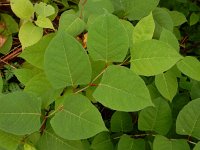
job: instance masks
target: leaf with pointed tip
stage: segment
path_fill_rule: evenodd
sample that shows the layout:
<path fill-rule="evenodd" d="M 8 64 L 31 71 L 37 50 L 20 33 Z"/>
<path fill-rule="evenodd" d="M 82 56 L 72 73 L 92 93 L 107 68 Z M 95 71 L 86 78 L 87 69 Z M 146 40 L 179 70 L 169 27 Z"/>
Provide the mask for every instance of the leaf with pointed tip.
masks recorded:
<path fill-rule="evenodd" d="M 34 7 L 35 12 L 40 16 L 45 17 L 47 17 L 53 15 L 55 12 L 55 8 L 53 6 L 49 5 L 45 4 L 47 3 L 39 2 L 41 3 L 36 3 Z"/>
<path fill-rule="evenodd" d="M 38 15 L 36 22 L 35 20 L 35 24 L 39 27 L 44 28 L 54 29 L 53 25 L 50 19 L 45 17 L 39 16 Z"/>
<path fill-rule="evenodd" d="M 99 85 L 98 86 L 93 95 L 96 100 L 105 106 L 115 110 L 124 111 L 137 111 L 142 109 L 148 106 L 152 106 L 154 104 L 152 104 L 149 92 L 143 80 L 137 75 L 134 72 L 127 68 L 119 66 L 109 66 L 106 70 Z"/>
<path fill-rule="evenodd" d="M 175 26 L 179 26 L 186 22 L 187 22 L 187 20 L 184 14 L 178 11 L 168 11 L 168 12 L 170 15 L 173 21 L 174 25 Z"/>

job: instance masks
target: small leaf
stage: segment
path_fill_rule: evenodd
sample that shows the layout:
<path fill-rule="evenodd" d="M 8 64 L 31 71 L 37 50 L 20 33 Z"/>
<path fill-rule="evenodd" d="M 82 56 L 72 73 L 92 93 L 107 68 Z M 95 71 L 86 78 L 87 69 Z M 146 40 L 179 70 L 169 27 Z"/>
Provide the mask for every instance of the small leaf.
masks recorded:
<path fill-rule="evenodd" d="M 54 116 L 51 121 L 52 128 L 53 128 L 56 134 L 65 139 L 74 140 L 85 139 L 93 136 L 103 131 L 107 131 L 107 130 L 101 117 L 101 115 L 97 108 L 93 105 L 91 103 L 87 98 L 81 95 L 69 95 L 64 98 L 63 109 Z"/>
<path fill-rule="evenodd" d="M 154 100 L 155 107 L 149 107 L 142 110 L 139 115 L 138 126 L 139 130 L 146 131 L 154 131 L 162 135 L 166 135 L 168 132 L 171 126 L 172 122 L 172 117 L 171 110 L 169 104 L 161 97 Z"/>
<path fill-rule="evenodd" d="M 39 27 L 36 27 L 33 23 L 29 22 L 25 22 L 27 23 L 24 23 L 21 27 L 19 31 L 19 39 L 22 45 L 23 49 L 26 47 L 30 46 L 36 43 L 42 38 L 43 34 L 43 29 Z"/>
<path fill-rule="evenodd" d="M 82 47 L 80 43 L 71 36 L 65 32 L 58 32 L 58 34 L 52 39 L 47 48 L 45 53 L 44 60 L 44 68 L 48 79 L 53 86 L 53 87 L 57 89 L 66 87 L 67 86 L 71 86 L 88 84 L 90 82 L 91 76 L 91 65 L 88 56 L 86 52 Z"/>
<path fill-rule="evenodd" d="M 168 11 L 173 21 L 174 25 L 175 26 L 179 26 L 186 22 L 187 22 L 187 20 L 184 14 L 180 12 L 176 11 Z"/>
<path fill-rule="evenodd" d="M 4 42 L 2 46 L 0 46 L 0 52 L 0 53 L 5 54 L 9 53 L 10 49 L 12 48 L 12 44 L 13 40 L 12 35 L 11 35 L 7 37 L 6 38 L 5 44 Z M 1 41 L 2 43 L 1 39 L 2 40 L 1 38 L 3 38 L 0 34 L 0 45 L 2 44 Z"/>
<path fill-rule="evenodd" d="M 198 21 L 199 23 L 200 17 L 198 14 L 194 13 L 192 13 L 190 17 L 190 22 L 189 20 L 190 26 L 195 25 Z"/>
<path fill-rule="evenodd" d="M 167 70 L 168 70 L 179 61 L 182 57 L 181 55 L 177 53 L 175 49 L 169 45 L 163 42 L 156 40 L 148 40 L 146 41 L 145 41 L 135 44 L 131 51 L 131 57 L 132 55 L 131 62 L 131 69 L 135 72 L 140 75 L 149 76 L 156 75 L 162 73 Z"/>
<path fill-rule="evenodd" d="M 154 19 L 153 18 L 152 13 L 149 14 L 149 15 L 143 18 L 138 22 L 133 31 L 133 43 L 135 43 L 147 40 L 151 40 L 153 36 L 155 27 Z"/>
<path fill-rule="evenodd" d="M 178 69 L 184 74 L 191 78 L 195 80 L 200 81 L 200 64 L 199 60 L 194 57 L 190 56 L 186 56 L 183 60 L 179 61 L 177 64 Z"/>
<path fill-rule="evenodd" d="M 90 27 L 88 31 L 88 40 L 87 44 L 90 56 L 92 57 L 94 61 L 101 60 L 107 62 L 105 63 L 112 62 L 122 62 L 126 55 L 128 51 L 129 45 L 129 38 L 127 33 L 123 25 L 122 25 L 117 17 L 113 15 L 106 13 L 108 14 L 101 15 L 98 17 Z"/>
<path fill-rule="evenodd" d="M 36 22 L 35 20 L 35 24 L 39 27 L 43 28 L 47 28 L 54 29 L 53 25 L 50 19 L 49 18 L 41 17 L 43 16 L 38 16 Z"/>
<path fill-rule="evenodd" d="M 31 4 L 30 0 L 10 0 L 10 3 L 12 11 L 16 14 L 15 15 L 21 19 L 25 19 L 29 20 L 32 16 L 34 12 L 34 8 L 32 2 Z"/>
<path fill-rule="evenodd" d="M 40 16 L 45 18 L 46 17 L 53 15 L 55 12 L 55 10 L 53 6 L 49 5 L 45 4 L 47 3 L 39 2 L 41 3 L 36 3 L 34 7 L 35 12 Z"/>
<path fill-rule="evenodd" d="M 111 131 L 114 132 L 127 132 L 132 131 L 133 128 L 131 115 L 130 114 L 126 112 L 121 112 L 117 111 L 112 115 L 110 123 L 111 125 Z"/>
<path fill-rule="evenodd" d="M 154 140 L 153 146 L 153 150 L 190 150 L 190 148 L 186 140 L 180 139 L 173 139 L 171 140 L 166 138 L 166 137 L 159 135 L 157 135 Z"/>
<path fill-rule="evenodd" d="M 142 139 L 135 139 L 131 138 L 127 135 L 123 135 L 120 139 L 119 141 L 117 150 L 145 150 L 145 141 Z"/>
<path fill-rule="evenodd" d="M 200 110 L 199 112 L 200 104 L 200 98 L 193 100 L 190 102 L 180 111 L 176 121 L 176 132 L 181 135 L 188 135 L 194 137 L 198 139 L 200 139 Z"/>
<path fill-rule="evenodd" d="M 106 70 L 99 85 L 98 86 L 93 95 L 96 100 L 105 106 L 115 110 L 122 111 L 137 111 L 142 109 L 148 106 L 152 106 L 154 104 L 152 104 L 149 92 L 143 80 L 133 72 L 129 69 L 124 67 L 118 66 L 111 66 L 106 69 Z"/>
<path fill-rule="evenodd" d="M 24 92 L 14 92 L 16 93 L 12 93 L 4 95 L 0 97 L 0 104 L 1 102 L 0 109 L 0 129 L 6 132 L 13 133 L 11 134 L 21 135 L 30 134 L 38 130 L 40 130 L 39 129 L 41 125 L 40 121 L 41 111 L 41 102 L 35 97 L 34 96 Z"/>

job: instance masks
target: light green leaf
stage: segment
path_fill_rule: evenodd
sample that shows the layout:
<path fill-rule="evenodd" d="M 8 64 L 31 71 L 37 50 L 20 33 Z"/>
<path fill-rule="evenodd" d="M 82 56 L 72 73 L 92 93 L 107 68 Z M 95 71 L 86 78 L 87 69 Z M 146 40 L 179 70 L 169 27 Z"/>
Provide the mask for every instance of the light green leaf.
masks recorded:
<path fill-rule="evenodd" d="M 125 57 L 127 53 L 129 46 L 129 38 L 127 33 L 123 25 L 122 25 L 117 17 L 113 15 L 106 13 L 108 14 L 101 15 L 98 17 L 90 27 L 88 31 L 88 38 L 87 45 L 89 52 L 90 55 L 95 61 L 100 60 L 107 62 L 122 62 Z"/>
<path fill-rule="evenodd" d="M 154 140 L 153 146 L 153 150 L 190 150 L 190 148 L 186 140 L 180 139 L 173 139 L 171 140 L 166 138 L 166 137 L 159 135 L 157 135 Z"/>
<path fill-rule="evenodd" d="M 24 69 L 18 69 L 14 70 L 14 73 L 18 80 L 25 85 L 26 85 L 26 84 L 34 75 L 33 71 L 30 69 L 22 68 Z"/>
<path fill-rule="evenodd" d="M 25 143 L 24 146 L 24 150 L 35 150 L 37 149 L 33 146 L 27 143 Z"/>
<path fill-rule="evenodd" d="M 16 14 L 15 15 L 21 19 L 26 19 L 28 20 L 33 16 L 34 10 L 33 4 L 29 1 L 31 0 L 10 0 L 10 3 L 12 11 Z"/>
<path fill-rule="evenodd" d="M 152 106 L 154 104 L 152 104 L 149 92 L 143 80 L 133 72 L 129 69 L 124 67 L 118 66 L 111 66 L 106 69 L 106 70 L 99 85 L 98 86 L 93 95 L 96 100 L 105 106 L 115 110 L 122 111 L 137 111 L 142 109 L 148 106 Z"/>
<path fill-rule="evenodd" d="M 93 141 L 92 141 L 90 149 L 95 150 L 114 150 L 114 147 L 112 142 L 110 136 L 109 132 L 102 132 L 100 133 L 94 137 Z"/>
<path fill-rule="evenodd" d="M 44 130 L 44 132 L 40 139 L 39 140 L 37 144 L 37 146 L 38 150 L 57 150 L 55 149 L 60 150 L 84 150 L 82 145 L 81 141 L 70 141 L 62 138 L 58 136 L 50 129 L 51 130 Z"/>
<path fill-rule="evenodd" d="M 198 139 L 200 139 L 200 110 L 199 112 L 200 104 L 200 98 L 193 100 L 190 102 L 180 111 L 176 121 L 176 132 L 181 135 L 188 135 L 194 137 Z"/>
<path fill-rule="evenodd" d="M 152 39 L 154 33 L 155 25 L 154 20 L 151 12 L 149 15 L 141 19 L 136 25 L 133 31 L 133 43 L 135 43 L 143 41 Z"/>
<path fill-rule="evenodd" d="M 186 22 L 187 22 L 187 20 L 184 14 L 180 12 L 176 11 L 168 11 L 173 21 L 174 26 L 179 26 Z"/>
<path fill-rule="evenodd" d="M 127 112 L 121 112 L 117 111 L 112 115 L 110 123 L 111 125 L 111 131 L 114 132 L 127 132 L 132 131 L 133 127 L 132 123 L 132 119 L 131 115 Z"/>
<path fill-rule="evenodd" d="M 142 110 L 139 115 L 138 126 L 139 130 L 146 131 L 154 131 L 162 135 L 166 135 L 170 129 L 172 122 L 172 116 L 170 107 L 168 103 L 163 98 L 159 97 L 154 100 L 155 107 L 149 107 Z"/>
<path fill-rule="evenodd" d="M 200 150 L 200 142 L 198 142 L 195 146 L 193 150 Z"/>
<path fill-rule="evenodd" d="M 175 49 L 169 45 L 161 41 L 155 40 L 148 40 L 135 44 L 134 46 L 131 50 L 131 69 L 135 72 L 140 75 L 149 76 L 156 75 L 162 73 L 167 70 L 169 70 L 172 66 L 176 64 L 176 62 L 180 60 L 182 57 L 181 55 L 177 53 Z"/>
<path fill-rule="evenodd" d="M 49 18 L 41 17 L 43 16 L 38 16 L 36 22 L 35 20 L 35 24 L 39 27 L 43 28 L 47 28 L 54 29 L 53 25 L 50 19 Z"/>
<path fill-rule="evenodd" d="M 142 139 L 135 139 L 131 138 L 127 135 L 123 135 L 120 139 L 119 141 L 117 150 L 145 150 L 145 141 Z"/>
<path fill-rule="evenodd" d="M 172 100 L 176 94 L 177 92 L 178 87 L 178 83 L 175 75 L 168 71 L 168 72 L 160 74 L 155 76 L 155 84 L 158 90 L 161 94 L 164 97 L 170 101 L 172 101 Z"/>
<path fill-rule="evenodd" d="M 8 133 L 5 132 L 0 130 L 0 149 L 1 147 L 7 150 L 16 150 L 22 139 L 22 137 L 20 136 L 18 136 Z"/>
<path fill-rule="evenodd" d="M 45 17 L 43 18 L 53 15 L 55 12 L 55 10 L 53 6 L 49 5 L 45 4 L 47 3 L 39 2 L 41 3 L 36 3 L 34 7 L 35 12 L 40 16 Z"/>
<path fill-rule="evenodd" d="M 190 22 L 189 20 L 190 26 L 195 25 L 198 21 L 199 23 L 200 17 L 198 14 L 194 13 L 192 13 L 190 17 Z"/>
<path fill-rule="evenodd" d="M 200 64 L 199 60 L 194 57 L 190 56 L 186 56 L 183 60 L 179 61 L 177 64 L 178 69 L 184 74 L 191 78 L 195 80 L 200 81 Z"/>
<path fill-rule="evenodd" d="M 44 60 L 44 68 L 48 79 L 55 89 L 56 88 L 62 88 L 68 86 L 82 85 L 87 84 L 90 82 L 91 76 L 91 65 L 88 56 L 86 52 L 82 47 L 80 43 L 71 36 L 65 32 L 59 32 L 51 41 L 48 46 L 45 53 Z"/>
<path fill-rule="evenodd" d="M 39 129 L 41 125 L 40 121 L 41 111 L 41 102 L 35 97 L 34 96 L 24 92 L 14 92 L 16 93 L 12 93 L 4 95 L 0 97 L 0 104 L 1 102 L 0 109 L 0 129 L 6 132 L 13 133 L 11 134 L 21 135 L 30 134 L 38 130 L 40 130 Z"/>
<path fill-rule="evenodd" d="M 56 134 L 65 139 L 74 140 L 85 139 L 93 136 L 103 131 L 107 131 L 100 113 L 96 107 L 85 97 L 81 95 L 69 95 L 64 98 L 63 109 L 57 113 L 55 115 L 52 119 L 51 122 L 52 127 L 54 130 Z"/>
<path fill-rule="evenodd" d="M 83 31 L 85 28 L 85 22 L 79 18 L 79 17 L 74 14 L 69 14 L 67 11 L 63 13 L 62 14 L 59 21 L 59 26 L 58 31 L 62 32 L 64 31 L 71 35 L 75 37 L 76 36 L 83 32 Z"/>
<path fill-rule="evenodd" d="M 24 49 L 20 55 L 20 57 L 21 57 L 27 61 L 29 63 L 36 67 L 39 67 L 37 68 L 43 69 L 44 65 L 44 54 L 47 47 L 50 42 L 55 35 L 55 34 L 51 33 L 53 34 L 49 34 L 42 37 L 40 41 L 35 44 Z"/>
<path fill-rule="evenodd" d="M 22 45 L 23 49 L 26 47 L 30 46 L 36 43 L 42 38 L 43 34 L 43 29 L 39 27 L 36 27 L 33 23 L 29 22 L 25 22 L 27 23 L 24 23 L 21 27 L 19 31 L 19 39 Z"/>
<path fill-rule="evenodd" d="M 164 28 L 163 29 L 161 33 L 160 38 L 159 40 L 169 44 L 170 45 L 171 45 L 178 53 L 180 48 L 179 47 L 179 43 L 175 35 L 170 31 Z"/>

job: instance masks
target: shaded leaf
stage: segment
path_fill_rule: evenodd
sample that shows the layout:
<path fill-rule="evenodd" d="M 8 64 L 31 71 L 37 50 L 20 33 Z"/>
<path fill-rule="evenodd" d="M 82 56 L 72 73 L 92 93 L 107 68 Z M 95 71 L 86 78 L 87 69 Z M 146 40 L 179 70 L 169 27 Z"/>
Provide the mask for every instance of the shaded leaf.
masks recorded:
<path fill-rule="evenodd" d="M 168 11 L 173 21 L 174 26 L 179 26 L 186 22 L 187 22 L 187 20 L 184 14 L 180 12 L 176 11 Z"/>

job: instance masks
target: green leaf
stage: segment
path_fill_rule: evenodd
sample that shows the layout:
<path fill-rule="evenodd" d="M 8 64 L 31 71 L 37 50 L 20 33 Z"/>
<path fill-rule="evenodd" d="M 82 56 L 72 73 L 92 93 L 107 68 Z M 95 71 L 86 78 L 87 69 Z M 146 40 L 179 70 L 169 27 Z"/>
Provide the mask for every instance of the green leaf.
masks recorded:
<path fill-rule="evenodd" d="M 85 22 L 79 18 L 79 17 L 74 14 L 69 14 L 69 12 L 65 11 L 67 12 L 62 13 L 62 14 L 59 21 L 59 26 L 58 31 L 63 32 L 65 31 L 66 32 L 71 35 L 75 37 L 76 36 L 83 32 L 85 28 Z"/>
<path fill-rule="evenodd" d="M 16 22 L 10 15 L 6 14 L 0 14 L 0 16 L 3 21 L 4 23 L 5 21 L 6 26 L 6 30 L 7 34 L 10 34 L 18 32 L 19 28 L 17 23 Z"/>
<path fill-rule="evenodd" d="M 127 53 L 129 46 L 129 38 L 127 33 L 123 25 L 122 25 L 117 17 L 113 15 L 107 13 L 98 17 L 90 27 L 88 31 L 88 40 L 87 45 L 89 52 L 90 56 L 92 57 L 94 61 L 101 60 L 107 62 L 122 62 L 125 57 Z"/>
<path fill-rule="evenodd" d="M 195 25 L 198 21 L 199 23 L 200 17 L 198 14 L 194 13 L 192 13 L 190 17 L 189 24 L 190 22 L 190 26 Z"/>
<path fill-rule="evenodd" d="M 25 22 L 27 23 L 24 23 L 21 27 L 19 31 L 19 39 L 22 45 L 23 49 L 26 47 L 30 46 L 36 43 L 42 38 L 43 34 L 43 29 L 39 27 L 36 27 L 33 23 L 29 22 Z"/>
<path fill-rule="evenodd" d="M 135 139 L 131 138 L 127 135 L 123 135 L 120 139 L 119 141 L 117 150 L 145 150 L 145 141 L 142 139 Z"/>
<path fill-rule="evenodd" d="M 38 150 L 57 150 L 55 149 L 60 150 L 84 150 L 82 145 L 81 141 L 70 141 L 62 138 L 58 136 L 51 130 L 44 130 L 44 132 L 40 139 L 39 138 L 39 143 L 38 141 L 37 146 Z"/>
<path fill-rule="evenodd" d="M 35 20 L 35 24 L 39 27 L 43 28 L 47 28 L 54 29 L 53 25 L 50 19 L 49 18 L 41 17 L 43 16 L 38 16 L 36 22 Z"/>
<path fill-rule="evenodd" d="M 106 69 L 106 70 L 99 85 L 98 86 L 93 95 L 96 100 L 105 106 L 115 110 L 122 111 L 137 111 L 142 109 L 148 106 L 152 106 L 154 104 L 152 104 L 149 92 L 143 80 L 133 72 L 129 69 L 124 67 L 118 66 L 111 66 Z"/>
<path fill-rule="evenodd" d="M 45 18 L 46 17 L 53 15 L 55 12 L 55 10 L 53 6 L 49 5 L 45 4 L 47 3 L 39 2 L 41 3 L 36 3 L 34 7 L 35 12 L 40 16 Z"/>
<path fill-rule="evenodd" d="M 155 107 L 149 107 L 142 110 L 139 115 L 138 126 L 139 130 L 146 131 L 154 131 L 162 135 L 166 135 L 170 129 L 172 122 L 172 117 L 171 110 L 169 104 L 162 98 L 160 97 L 154 100 Z"/>
<path fill-rule="evenodd" d="M 176 64 L 176 62 L 180 60 L 182 58 L 180 54 L 178 54 L 174 48 L 167 44 L 161 41 L 155 40 L 148 40 L 135 44 L 134 46 L 131 50 L 131 57 L 132 55 L 131 62 L 131 69 L 135 72 L 140 75 L 149 76 L 156 75 L 162 73 L 167 70 L 169 70 L 172 66 Z"/>
<path fill-rule="evenodd" d="M 168 71 L 168 72 L 160 74 L 155 76 L 155 84 L 158 90 L 161 94 L 164 97 L 170 101 L 172 101 L 172 100 L 176 94 L 177 92 L 178 87 L 178 83 L 175 75 Z"/>
<path fill-rule="evenodd" d="M 159 40 L 169 44 L 170 45 L 171 45 L 178 53 L 180 48 L 179 47 L 179 43 L 175 35 L 170 31 L 164 28 L 163 29 L 161 33 L 160 38 Z"/>
<path fill-rule="evenodd" d="M 13 40 L 12 35 L 9 36 L 4 38 L 7 38 L 5 43 L 4 43 L 2 47 L 0 47 L 0 53 L 5 54 L 9 53 L 10 49 L 12 48 L 12 44 Z"/>
<path fill-rule="evenodd" d="M 159 135 L 157 135 L 154 140 L 153 146 L 153 150 L 190 150 L 190 148 L 186 140 L 180 139 L 173 139 L 171 140 L 166 138 L 166 137 Z"/>
<path fill-rule="evenodd" d="M 130 114 L 126 112 L 121 112 L 117 111 L 112 115 L 110 123 L 111 125 L 111 131 L 114 132 L 127 132 L 132 131 L 133 127 L 132 122 L 132 118 Z"/>
<path fill-rule="evenodd" d="M 43 36 L 40 41 L 35 44 L 24 49 L 20 55 L 20 57 L 21 57 L 34 66 L 39 68 L 42 69 L 43 69 L 44 65 L 44 54 L 46 49 L 49 44 L 49 43 L 55 35 L 56 34 L 49 34 L 44 36 Z"/>
<path fill-rule="evenodd" d="M 195 146 L 193 150 L 200 150 L 200 142 L 198 142 Z"/>
<path fill-rule="evenodd" d="M 85 139 L 93 136 L 103 131 L 107 131 L 107 130 L 101 117 L 101 115 L 97 108 L 93 105 L 91 103 L 87 98 L 81 95 L 69 95 L 64 98 L 63 109 L 59 112 L 55 114 L 51 121 L 52 128 L 53 128 L 56 134 L 65 139 L 74 140 Z"/>
<path fill-rule="evenodd" d="M 177 64 L 178 69 L 184 74 L 191 78 L 195 80 L 200 81 L 200 64 L 199 60 L 194 57 L 190 56 L 186 56 L 183 60 L 179 61 Z"/>
<path fill-rule="evenodd" d="M 99 134 L 95 136 L 93 140 L 90 148 L 93 150 L 114 150 L 114 147 L 112 142 L 110 136 L 109 132 L 103 132 L 99 133 Z"/>
<path fill-rule="evenodd" d="M 0 109 L 0 129 L 6 132 L 13 133 L 11 134 L 21 135 L 30 134 L 38 130 L 40 130 L 39 129 L 41 125 L 40 121 L 41 111 L 41 102 L 35 97 L 34 96 L 24 92 L 14 92 L 16 93 L 11 93 L 0 97 L 0 104 L 1 102 Z"/>
<path fill-rule="evenodd" d="M 143 18 L 138 22 L 133 31 L 133 43 L 135 43 L 143 41 L 152 39 L 154 33 L 155 25 L 154 20 L 151 12 L 149 15 Z"/>
<path fill-rule="evenodd" d="M 36 148 L 34 146 L 27 143 L 25 143 L 24 146 L 24 150 L 36 150 Z"/>
<path fill-rule="evenodd" d="M 55 89 L 56 88 L 62 88 L 68 86 L 82 85 L 87 84 L 90 82 L 91 76 L 91 65 L 88 56 L 86 52 L 82 47 L 80 43 L 77 41 L 71 36 L 65 32 L 59 32 L 51 41 L 48 46 L 45 53 L 44 60 L 44 68 L 48 79 Z"/>
<path fill-rule="evenodd" d="M 10 0 L 10 3 L 12 11 L 16 14 L 15 15 L 21 19 L 26 19 L 28 20 L 33 16 L 34 10 L 33 4 L 28 0 Z"/>
<path fill-rule="evenodd" d="M 0 95 L 2 93 L 3 89 L 3 80 L 1 75 L 0 77 Z"/>
<path fill-rule="evenodd" d="M 199 112 L 200 104 L 200 98 L 193 100 L 190 102 L 180 111 L 176 121 L 176 132 L 181 135 L 188 135 L 194 137 L 198 139 L 200 139 L 200 110 Z"/>
<path fill-rule="evenodd" d="M 1 147 L 7 150 L 16 150 L 18 146 L 22 140 L 22 137 L 21 136 L 17 136 L 9 133 L 3 132 L 5 131 L 0 130 L 0 149 Z"/>
<path fill-rule="evenodd" d="M 26 84 L 34 75 L 33 71 L 30 69 L 22 68 L 24 69 L 18 69 L 14 70 L 14 73 L 18 80 L 25 85 L 26 85 Z"/>
<path fill-rule="evenodd" d="M 184 14 L 180 12 L 176 11 L 168 11 L 173 21 L 174 26 L 179 26 L 186 22 L 187 22 L 187 20 Z"/>
<path fill-rule="evenodd" d="M 200 89 L 200 82 L 195 80 L 193 80 L 192 83 L 190 94 L 191 98 L 193 99 L 200 98 L 200 91 L 199 93 Z"/>

